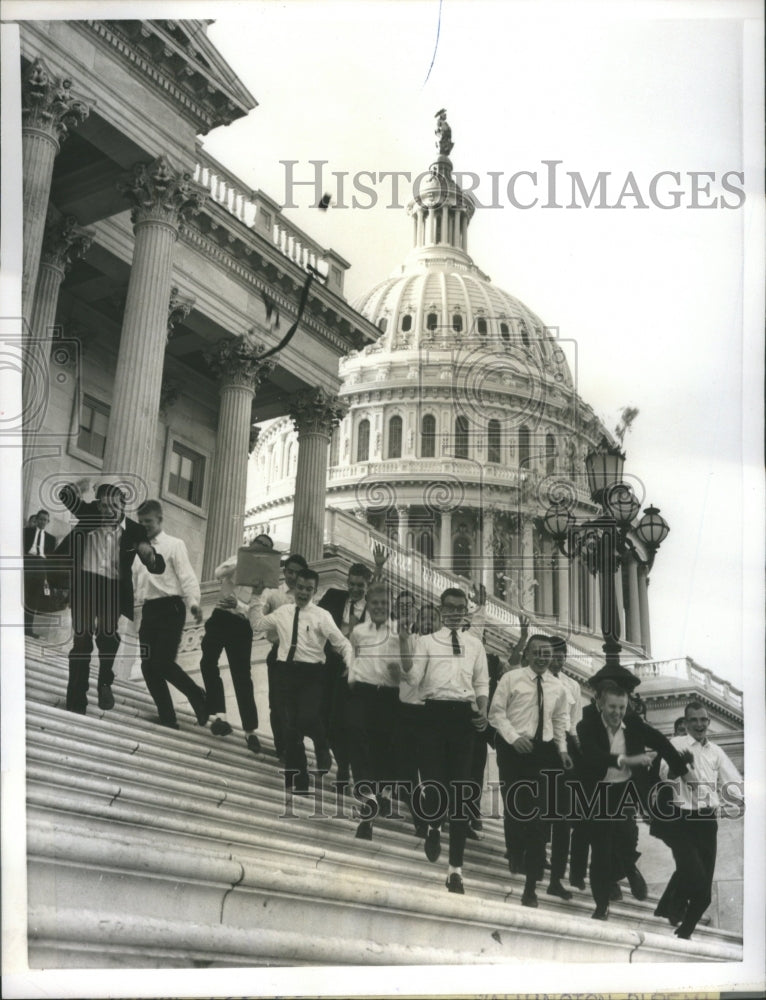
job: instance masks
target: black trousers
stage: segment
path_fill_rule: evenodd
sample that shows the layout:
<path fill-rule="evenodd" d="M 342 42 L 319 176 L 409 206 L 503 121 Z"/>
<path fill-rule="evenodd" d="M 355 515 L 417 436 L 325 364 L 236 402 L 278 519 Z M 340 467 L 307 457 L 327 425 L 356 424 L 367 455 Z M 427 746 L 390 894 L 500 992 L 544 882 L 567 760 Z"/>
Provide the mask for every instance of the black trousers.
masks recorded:
<path fill-rule="evenodd" d="M 30 635 L 33 630 L 34 615 L 36 611 L 41 611 L 43 606 L 46 580 L 46 562 L 45 558 L 33 555 L 24 555 L 24 616 L 25 634 Z"/>
<path fill-rule="evenodd" d="M 191 701 L 199 694 L 198 686 L 175 661 L 186 618 L 186 606 L 181 596 L 170 596 L 146 601 L 143 606 L 139 637 L 141 648 L 141 669 L 147 687 L 158 709 L 160 722 L 165 725 L 176 725 L 176 715 L 168 686 L 169 682 Z"/>
<path fill-rule="evenodd" d="M 449 816 L 449 865 L 462 866 L 469 819 L 474 813 L 475 803 L 481 791 L 471 780 L 472 755 L 476 730 L 473 726 L 471 705 L 467 702 L 427 700 L 424 707 L 421 751 L 423 819 L 431 825 L 440 827 Z"/>
<path fill-rule="evenodd" d="M 611 884 L 621 880 L 633 869 L 640 854 L 637 850 L 638 832 L 635 816 L 635 808 L 629 799 L 620 807 L 626 796 L 628 781 L 606 784 L 606 794 L 604 799 L 606 810 L 604 815 L 599 807 L 592 817 L 587 820 L 588 831 L 591 848 L 590 881 L 592 895 L 597 906 L 608 906 Z"/>
<path fill-rule="evenodd" d="M 548 779 L 541 771 L 561 771 L 561 762 L 553 742 L 535 744 L 530 753 L 519 753 L 498 734 L 495 742 L 503 802 L 507 849 L 509 854 L 522 855 L 525 863 L 527 882 L 536 882 L 542 879 L 544 870 L 547 822 L 541 817 L 548 814 Z"/>
<path fill-rule="evenodd" d="M 397 777 L 393 749 L 393 740 L 398 704 L 398 687 L 382 687 L 358 681 L 349 689 L 347 722 L 349 738 L 350 761 L 357 790 L 360 799 L 369 799 L 379 794 L 385 785 L 395 782 Z"/>
<path fill-rule="evenodd" d="M 321 710 L 323 723 L 329 744 L 336 762 L 339 774 L 347 773 L 350 765 L 350 736 L 347 724 L 349 713 L 349 702 L 350 690 L 345 676 L 346 666 L 344 661 L 334 649 L 327 647 L 326 652 L 327 659 L 325 667 Z"/>
<path fill-rule="evenodd" d="M 278 660 L 276 669 L 279 697 L 283 711 L 283 728 L 285 744 L 287 783 L 292 784 L 290 772 L 297 773 L 302 784 L 308 780 L 307 760 L 303 743 L 304 736 L 309 736 L 313 741 L 317 758 L 329 752 L 326 731 L 322 716 L 322 698 L 325 682 L 325 664 L 298 662 L 288 663 Z"/>
<path fill-rule="evenodd" d="M 659 902 L 655 913 L 663 917 L 675 912 L 682 916 L 681 931 L 691 933 L 710 904 L 717 852 L 717 822 L 714 812 L 706 810 L 693 812 L 683 811 L 677 820 L 667 824 L 665 838 L 672 851 L 676 868 Z"/>
<path fill-rule="evenodd" d="M 422 823 L 421 789 L 420 784 L 422 773 L 422 733 L 424 725 L 425 708 L 423 704 L 400 702 L 397 707 L 395 723 L 394 749 L 397 777 L 400 783 L 400 791 L 404 790 L 404 797 L 416 827 Z"/>
<path fill-rule="evenodd" d="M 215 608 L 206 623 L 204 635 L 201 644 L 202 655 L 200 668 L 206 692 L 208 708 L 212 715 L 226 712 L 226 700 L 219 667 L 220 653 L 225 650 L 242 726 L 247 733 L 258 728 L 258 716 L 255 702 L 251 671 L 252 642 L 253 634 L 249 621 L 242 616 Z"/>
<path fill-rule="evenodd" d="M 285 752 L 284 729 L 284 709 L 281 703 L 277 663 L 278 643 L 273 643 L 266 658 L 268 687 L 269 716 L 275 751 L 278 757 L 283 757 Z"/>
<path fill-rule="evenodd" d="M 69 676 L 66 700 L 66 709 L 82 714 L 86 713 L 91 657 L 94 637 L 99 656 L 98 690 L 113 683 L 114 677 L 113 664 L 121 640 L 117 628 L 120 612 L 119 580 L 81 571 L 73 580 L 71 599 L 73 642 L 69 655 Z"/>

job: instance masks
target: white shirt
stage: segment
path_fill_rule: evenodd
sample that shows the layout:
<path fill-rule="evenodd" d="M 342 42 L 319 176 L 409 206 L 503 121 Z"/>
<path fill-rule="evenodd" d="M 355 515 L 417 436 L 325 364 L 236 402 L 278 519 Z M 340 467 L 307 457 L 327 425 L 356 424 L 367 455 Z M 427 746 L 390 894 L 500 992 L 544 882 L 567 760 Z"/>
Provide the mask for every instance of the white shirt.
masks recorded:
<path fill-rule="evenodd" d="M 565 674 L 563 670 L 553 676 L 560 681 L 564 687 L 567 695 L 567 701 L 568 719 L 566 727 L 566 732 L 572 735 L 576 735 L 576 727 L 582 716 L 581 695 L 580 685 L 576 681 Z"/>
<path fill-rule="evenodd" d="M 490 724 L 508 744 L 513 744 L 521 735 L 533 740 L 538 726 L 538 695 L 537 674 L 527 666 L 504 673 L 498 682 L 488 715 Z M 567 694 L 561 682 L 546 670 L 542 675 L 543 697 L 543 717 L 542 740 L 546 742 L 553 740 L 561 753 L 566 751 L 566 728 L 568 717 Z"/>
<path fill-rule="evenodd" d="M 693 766 L 698 782 L 684 781 L 680 778 L 670 781 L 674 788 L 674 801 L 682 810 L 717 809 L 721 808 L 721 791 L 725 785 L 724 804 L 729 804 L 734 800 L 741 802 L 743 798 L 743 778 L 734 764 L 722 749 L 707 738 L 703 745 L 687 734 L 671 738 L 671 743 L 680 752 L 689 749 L 694 759 Z M 667 780 L 668 774 L 668 764 L 663 759 L 660 764 L 660 777 Z"/>
<path fill-rule="evenodd" d="M 223 562 L 214 570 L 214 577 L 221 582 L 217 605 L 219 609 L 248 618 L 248 611 L 252 593 L 252 587 L 244 585 L 235 585 L 234 581 L 238 556 L 234 555 Z M 222 600 L 233 595 L 237 601 L 236 608 L 223 605 Z"/>
<path fill-rule="evenodd" d="M 349 637 L 353 651 L 353 659 L 348 678 L 350 684 L 356 681 L 383 687 L 398 688 L 401 671 L 400 643 L 398 633 L 389 621 L 377 626 L 369 619 L 354 628 Z"/>
<path fill-rule="evenodd" d="M 114 579 L 119 579 L 119 559 L 120 545 L 125 525 L 125 518 L 119 525 L 99 525 L 86 535 L 83 554 L 82 567 L 84 571 Z"/>
<path fill-rule="evenodd" d="M 342 656 L 347 666 L 351 665 L 352 654 L 351 645 L 335 624 L 330 613 L 311 602 L 299 611 L 296 649 L 293 661 L 311 663 L 325 663 L 325 645 L 328 641 Z M 296 605 L 284 604 L 268 615 L 263 614 L 263 594 L 259 597 L 254 596 L 250 604 L 249 618 L 254 631 L 259 632 L 275 628 L 279 643 L 278 660 L 285 661 L 291 645 Z"/>
<path fill-rule="evenodd" d="M 134 558 L 133 569 L 134 587 L 137 604 L 156 599 L 172 596 L 181 596 L 189 608 L 200 605 L 201 600 L 200 585 L 191 565 L 184 540 L 161 531 L 151 542 L 156 552 L 162 556 L 165 562 L 165 571 L 161 574 L 150 574 L 138 557 Z"/>
<path fill-rule="evenodd" d="M 31 545 L 27 553 L 29 555 L 39 556 L 41 558 L 45 558 L 45 537 L 46 533 L 44 529 L 36 528 L 35 531 L 36 532 Z M 39 553 L 37 550 L 39 544 Z"/>
<path fill-rule="evenodd" d="M 444 627 L 435 633 L 416 638 L 412 656 L 413 664 L 409 674 L 410 685 L 419 683 L 421 696 L 426 700 L 443 700 L 475 702 L 477 698 L 489 696 L 489 677 L 485 650 L 480 641 L 468 632 L 457 631 L 458 640 L 461 650 L 460 656 L 454 653 L 449 629 Z"/>
<path fill-rule="evenodd" d="M 287 585 L 283 580 L 277 588 L 265 588 L 262 594 L 263 604 L 260 614 L 265 615 L 286 604 L 295 605 L 294 591 L 287 589 Z M 268 642 L 274 643 L 278 641 L 278 635 L 274 628 L 264 630 L 264 635 Z M 252 595 L 248 608 L 248 618 L 252 618 L 251 609 L 257 595 Z"/>
<path fill-rule="evenodd" d="M 606 729 L 610 747 L 610 754 L 616 755 L 619 763 L 619 756 L 625 757 L 626 752 L 625 729 L 624 721 L 620 723 L 620 727 L 614 733 L 601 716 L 602 723 Z M 631 775 L 630 770 L 624 763 L 618 767 L 610 766 L 608 767 L 603 780 L 609 783 L 619 783 L 629 780 Z"/>

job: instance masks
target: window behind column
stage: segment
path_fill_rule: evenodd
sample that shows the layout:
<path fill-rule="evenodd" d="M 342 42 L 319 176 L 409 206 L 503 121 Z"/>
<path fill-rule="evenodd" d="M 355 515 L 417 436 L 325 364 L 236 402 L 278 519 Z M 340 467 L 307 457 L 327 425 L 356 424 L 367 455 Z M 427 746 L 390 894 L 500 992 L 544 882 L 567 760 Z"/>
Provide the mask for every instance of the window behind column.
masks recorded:
<path fill-rule="evenodd" d="M 422 417 L 421 436 L 421 457 L 428 458 L 435 457 L 436 429 L 436 422 L 435 417 L 431 414 L 427 414 Z"/>
<path fill-rule="evenodd" d="M 168 492 L 196 506 L 201 506 L 204 486 L 205 466 L 206 462 L 205 457 L 175 440 L 172 445 L 169 465 Z"/>
<path fill-rule="evenodd" d="M 81 402 L 77 443 L 77 448 L 100 459 L 103 459 L 110 412 L 109 406 L 85 394 Z"/>
<path fill-rule="evenodd" d="M 356 462 L 365 462 L 369 460 L 370 428 L 370 423 L 368 419 L 364 419 L 359 423 L 357 435 L 357 451 Z"/>
<path fill-rule="evenodd" d="M 461 415 L 455 418 L 454 431 L 454 457 L 465 459 L 469 458 L 468 423 L 467 417 Z"/>
<path fill-rule="evenodd" d="M 394 458 L 400 458 L 402 454 L 402 418 L 397 415 L 390 417 L 389 423 L 387 456 L 389 459 Z"/>

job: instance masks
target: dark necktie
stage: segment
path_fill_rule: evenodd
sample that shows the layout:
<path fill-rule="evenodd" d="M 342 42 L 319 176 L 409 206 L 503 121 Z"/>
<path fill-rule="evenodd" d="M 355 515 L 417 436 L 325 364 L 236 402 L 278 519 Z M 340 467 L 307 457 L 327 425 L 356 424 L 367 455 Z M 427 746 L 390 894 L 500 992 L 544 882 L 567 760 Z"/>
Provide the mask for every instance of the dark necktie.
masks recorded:
<path fill-rule="evenodd" d="M 458 634 L 456 628 L 449 631 L 451 635 L 453 655 L 461 656 L 462 652 L 458 638 Z"/>
<path fill-rule="evenodd" d="M 41 529 L 38 529 L 36 534 L 35 549 L 36 555 L 41 556 Z"/>
<path fill-rule="evenodd" d="M 299 609 L 296 604 L 294 612 L 293 624 L 291 642 L 285 662 L 290 663 L 294 662 L 297 647 L 299 618 Z"/>
<path fill-rule="evenodd" d="M 543 708 L 544 704 L 543 697 L 543 679 L 541 675 L 537 675 L 537 699 L 538 719 L 534 739 L 537 742 L 541 742 L 543 734 Z"/>

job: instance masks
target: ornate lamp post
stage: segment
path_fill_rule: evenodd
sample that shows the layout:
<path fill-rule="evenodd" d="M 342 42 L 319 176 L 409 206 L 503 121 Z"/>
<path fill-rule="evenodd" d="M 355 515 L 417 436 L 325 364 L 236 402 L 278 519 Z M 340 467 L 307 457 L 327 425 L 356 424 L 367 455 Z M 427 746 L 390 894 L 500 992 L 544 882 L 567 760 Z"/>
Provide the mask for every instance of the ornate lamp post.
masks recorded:
<path fill-rule="evenodd" d="M 637 554 L 628 536 L 641 506 L 629 485 L 621 480 L 626 455 L 603 439 L 598 448 L 587 456 L 585 460 L 591 498 L 601 506 L 601 515 L 578 525 L 571 511 L 572 499 L 565 499 L 552 503 L 542 518 L 543 529 L 552 537 L 560 551 L 569 559 L 582 558 L 592 575 L 600 577 L 600 608 L 606 667 L 619 666 L 620 640 L 620 624 L 614 575 L 628 554 Z M 648 549 L 647 569 L 651 567 L 657 550 L 670 530 L 656 507 L 649 506 L 635 528 L 635 533 Z"/>

